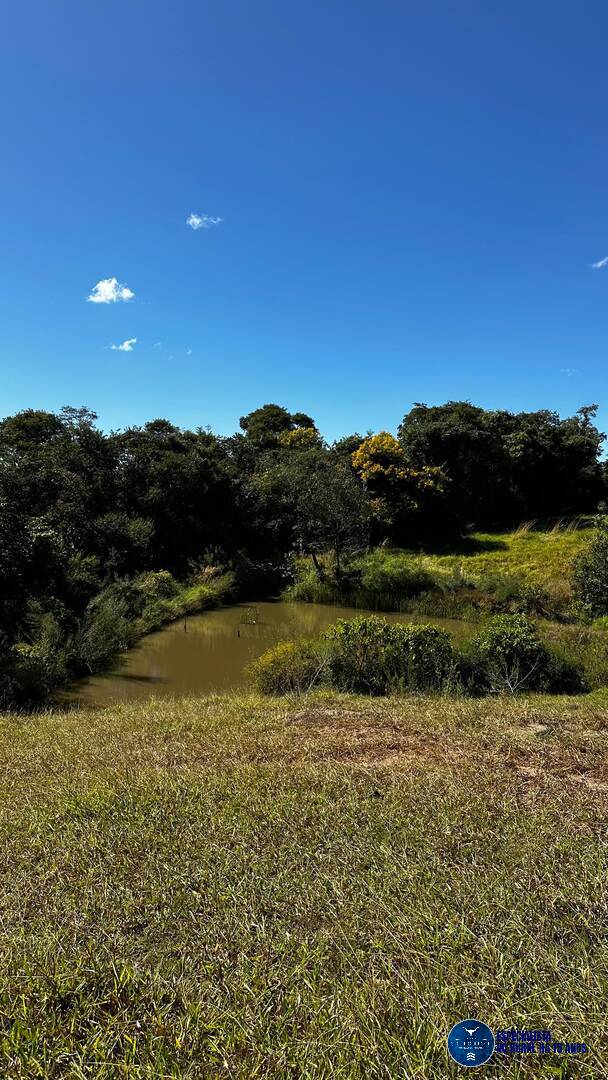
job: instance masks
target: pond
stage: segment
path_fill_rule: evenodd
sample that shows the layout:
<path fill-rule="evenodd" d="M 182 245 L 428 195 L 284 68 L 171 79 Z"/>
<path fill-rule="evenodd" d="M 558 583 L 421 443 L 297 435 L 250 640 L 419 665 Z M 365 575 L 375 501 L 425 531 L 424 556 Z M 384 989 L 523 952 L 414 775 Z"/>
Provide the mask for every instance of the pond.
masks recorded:
<path fill-rule="evenodd" d="M 315 635 L 340 618 L 373 613 L 351 608 L 279 601 L 236 605 L 206 612 L 171 624 L 145 637 L 134 647 L 121 656 L 111 670 L 84 680 L 59 696 L 62 702 L 86 705 L 102 705 L 157 696 L 178 696 L 227 691 L 248 686 L 244 670 L 248 663 L 279 641 Z M 392 613 L 381 613 L 388 621 L 432 623 L 443 626 L 460 641 L 467 634 L 467 624 L 460 621 Z"/>

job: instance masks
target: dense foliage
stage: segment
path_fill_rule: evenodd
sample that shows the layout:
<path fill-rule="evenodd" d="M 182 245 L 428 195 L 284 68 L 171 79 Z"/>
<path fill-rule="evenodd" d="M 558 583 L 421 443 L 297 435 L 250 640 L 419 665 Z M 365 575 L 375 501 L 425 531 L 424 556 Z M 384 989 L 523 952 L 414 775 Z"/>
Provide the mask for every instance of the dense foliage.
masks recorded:
<path fill-rule="evenodd" d="M 515 693 L 527 691 L 564 692 L 575 693 L 581 690 L 583 685 L 582 674 L 578 667 L 550 651 L 540 638 L 536 626 L 524 615 L 498 615 L 491 618 L 474 637 L 470 643 L 462 667 L 466 674 L 465 679 L 470 689 L 487 693 Z"/>
<path fill-rule="evenodd" d="M 318 639 L 283 643 L 269 650 L 250 665 L 249 673 L 256 689 L 267 694 L 303 692 L 320 683 L 343 692 L 379 696 L 394 692 L 481 694 L 515 694 L 523 692 L 576 693 L 585 687 L 580 667 L 550 649 L 541 641 L 534 623 L 523 615 L 499 615 L 489 620 L 462 651 L 455 650 L 449 633 L 437 626 L 391 623 L 377 615 L 340 620 Z"/>
<path fill-rule="evenodd" d="M 433 408 L 419 403 L 405 416 L 398 433 L 408 460 L 414 468 L 435 467 L 444 468 L 450 480 L 442 513 L 448 510 L 459 521 L 498 525 L 562 514 L 574 514 L 597 505 L 604 494 L 605 477 L 599 457 L 603 437 L 592 421 L 598 411 L 596 406 L 583 407 L 572 417 L 565 419 L 548 410 L 515 414 L 504 410 L 488 411 L 466 402 L 450 402 Z"/>
<path fill-rule="evenodd" d="M 574 599 L 582 614 L 590 618 L 604 617 L 608 615 L 608 517 L 598 517 L 596 521 L 596 531 L 590 544 L 577 558 L 574 563 L 573 578 Z"/>
<path fill-rule="evenodd" d="M 447 689 L 454 676 L 454 661 L 449 634 L 435 626 L 394 624 L 377 617 L 360 617 L 350 620 L 340 620 L 326 631 L 324 638 L 328 646 L 328 664 L 331 685 L 337 689 L 356 693 L 381 694 L 402 689 L 417 691 L 438 691 Z"/>
<path fill-rule="evenodd" d="M 437 407 L 418 406 L 403 419 L 398 439 L 386 432 L 348 435 L 329 446 L 309 415 L 269 403 L 241 418 L 239 433 L 223 439 L 202 428 L 189 432 L 161 419 L 116 433 L 102 433 L 88 409 L 64 408 L 59 414 L 30 409 L 0 421 L 0 702 L 12 704 L 43 700 L 54 686 L 77 674 L 100 668 L 139 633 L 180 611 L 180 601 L 150 593 L 148 575 L 168 574 L 167 589 L 191 591 L 187 603 L 193 604 L 206 566 L 232 573 L 236 590 L 277 591 L 294 555 L 310 557 L 319 584 L 330 574 L 346 590 L 358 575 L 352 557 L 376 545 L 415 542 L 418 537 L 457 535 L 463 524 L 517 520 L 594 511 L 604 494 L 604 475 L 599 453 L 603 436 L 593 424 L 594 407 L 585 408 L 565 421 L 546 411 L 530 414 L 487 412 L 463 402 Z M 422 574 L 407 588 L 419 591 L 429 579 Z"/>

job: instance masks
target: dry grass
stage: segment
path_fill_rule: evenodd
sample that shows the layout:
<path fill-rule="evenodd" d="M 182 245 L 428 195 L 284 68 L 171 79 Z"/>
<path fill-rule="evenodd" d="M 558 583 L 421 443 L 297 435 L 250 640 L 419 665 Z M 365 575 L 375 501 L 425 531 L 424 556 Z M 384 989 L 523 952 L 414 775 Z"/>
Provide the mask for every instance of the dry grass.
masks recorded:
<path fill-rule="evenodd" d="M 474 1014 L 497 1028 L 515 1025 L 552 1030 L 555 1038 L 589 1043 L 587 1058 L 496 1060 L 491 1072 L 504 1076 L 604 1077 L 608 971 L 605 857 L 608 802 L 608 697 L 515 700 L 369 699 L 323 694 L 290 701 L 231 696 L 138 704 L 0 720 L 0 838 L 3 866 L 0 894 L 0 1076 L 49 1080 L 292 1077 L 306 1080 L 388 1078 L 443 1080 L 458 1073 L 446 1057 L 445 1034 L 455 1019 Z"/>

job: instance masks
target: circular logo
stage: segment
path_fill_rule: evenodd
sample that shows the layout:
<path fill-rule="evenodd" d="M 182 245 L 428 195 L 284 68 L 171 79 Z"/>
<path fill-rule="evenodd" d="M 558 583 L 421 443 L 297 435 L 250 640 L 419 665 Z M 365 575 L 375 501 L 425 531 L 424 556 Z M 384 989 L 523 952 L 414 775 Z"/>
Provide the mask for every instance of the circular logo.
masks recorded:
<path fill-rule="evenodd" d="M 495 1040 L 492 1031 L 485 1023 L 472 1019 L 457 1022 L 449 1033 L 447 1041 L 449 1053 L 453 1060 L 462 1065 L 469 1067 L 479 1066 L 489 1061 L 493 1054 L 495 1045 Z"/>

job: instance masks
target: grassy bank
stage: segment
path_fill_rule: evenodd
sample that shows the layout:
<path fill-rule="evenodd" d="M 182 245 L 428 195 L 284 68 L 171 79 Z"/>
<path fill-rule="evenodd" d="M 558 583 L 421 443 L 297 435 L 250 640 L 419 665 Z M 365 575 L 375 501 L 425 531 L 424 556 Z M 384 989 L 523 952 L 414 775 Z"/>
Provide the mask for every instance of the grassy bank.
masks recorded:
<path fill-rule="evenodd" d="M 223 573 L 205 580 L 181 584 L 175 583 L 174 589 L 169 596 L 160 595 L 156 592 L 146 597 L 142 613 L 134 623 L 134 629 L 136 637 L 160 628 L 161 626 L 189 615 L 212 609 L 233 598 L 235 593 L 233 573 Z M 161 575 L 148 575 L 143 577 L 143 581 L 152 577 L 157 577 Z"/>
<path fill-rule="evenodd" d="M 44 706 L 58 689 L 67 686 L 75 680 L 107 669 L 119 654 L 129 649 L 143 635 L 185 615 L 216 607 L 234 596 L 234 575 L 208 566 L 187 582 L 181 584 L 167 571 L 152 571 L 129 578 L 111 581 L 91 599 L 81 617 L 65 626 L 52 613 L 32 615 L 32 641 L 19 641 L 9 649 L 10 663 L 0 678 L 0 707 L 32 708 Z"/>
<path fill-rule="evenodd" d="M 513 533 L 497 534 L 475 533 L 453 543 L 451 549 L 426 550 L 378 549 L 352 560 L 345 578 L 337 580 L 330 565 L 326 565 L 325 579 L 321 580 L 310 562 L 302 559 L 298 565 L 297 579 L 287 592 L 288 598 L 321 603 L 337 603 L 375 610 L 401 610 L 448 617 L 455 616 L 474 617 L 477 613 L 504 610 L 524 610 L 551 617 L 565 613 L 571 598 L 570 581 L 572 561 L 588 542 L 592 533 L 591 528 L 558 525 L 545 532 L 524 525 Z"/>
<path fill-rule="evenodd" d="M 367 699 L 326 695 L 290 701 L 238 697 L 162 702 L 0 720 L 0 822 L 4 867 L 0 888 L 0 1074 L 13 1078 L 244 1078 L 437 1078 L 459 1074 L 446 1056 L 445 1035 L 454 1020 L 473 1015 L 496 1027 L 550 1028 L 555 1039 L 587 1042 L 590 1053 L 583 1059 L 495 1059 L 494 1076 L 604 1076 L 608 966 L 606 959 L 605 821 L 608 808 L 608 698 L 599 694 L 582 699 L 479 700 Z"/>

